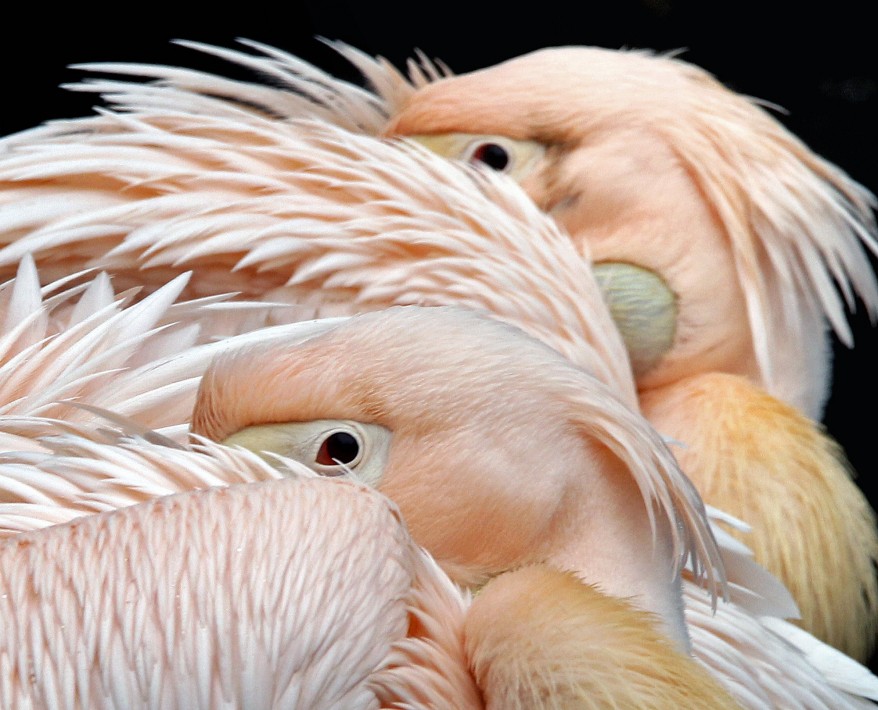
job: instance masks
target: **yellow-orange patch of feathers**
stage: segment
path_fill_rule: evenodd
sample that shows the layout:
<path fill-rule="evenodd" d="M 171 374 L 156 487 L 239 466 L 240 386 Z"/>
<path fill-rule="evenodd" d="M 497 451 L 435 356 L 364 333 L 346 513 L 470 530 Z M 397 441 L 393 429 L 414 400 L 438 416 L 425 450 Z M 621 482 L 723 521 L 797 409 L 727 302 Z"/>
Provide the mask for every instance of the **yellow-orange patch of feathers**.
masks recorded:
<path fill-rule="evenodd" d="M 499 576 L 487 584 L 476 598 L 465 623 L 466 648 L 477 682 L 485 695 L 486 707 L 506 710 L 548 708 L 668 708 L 699 707 L 719 709 L 740 707 L 696 660 L 677 650 L 670 641 L 656 630 L 654 617 L 619 599 L 607 596 L 571 575 L 545 566 L 530 566 Z"/>
<path fill-rule="evenodd" d="M 857 659 L 865 659 L 874 643 L 878 610 L 878 583 L 873 566 L 878 558 L 878 538 L 875 515 L 851 478 L 851 471 L 839 445 L 825 434 L 823 428 L 794 409 L 740 377 L 714 373 L 690 378 L 642 397 L 643 410 L 661 433 L 678 439 L 684 445 L 674 449 L 682 469 L 690 476 L 706 502 L 751 523 L 752 532 L 743 536 L 738 531 L 730 531 L 752 548 L 758 561 L 783 580 L 800 606 L 803 627 Z"/>

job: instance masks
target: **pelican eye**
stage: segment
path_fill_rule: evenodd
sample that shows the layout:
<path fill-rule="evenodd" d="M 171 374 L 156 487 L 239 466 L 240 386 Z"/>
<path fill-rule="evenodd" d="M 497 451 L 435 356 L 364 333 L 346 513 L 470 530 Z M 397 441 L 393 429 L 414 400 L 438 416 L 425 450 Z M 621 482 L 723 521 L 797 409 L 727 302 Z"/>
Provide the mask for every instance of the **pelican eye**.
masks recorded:
<path fill-rule="evenodd" d="M 536 141 L 523 139 L 514 139 L 502 135 L 458 133 L 444 133 L 442 134 L 411 134 L 404 137 L 421 145 L 441 156 L 483 166 L 505 174 L 518 181 L 522 181 L 536 170 L 545 156 L 547 146 Z"/>
<path fill-rule="evenodd" d="M 278 456 L 293 459 L 306 466 L 316 473 L 327 477 L 348 476 L 376 487 L 381 480 L 388 461 L 392 431 L 378 424 L 335 419 L 298 422 L 284 422 L 249 426 L 227 437 L 223 443 L 232 446 L 239 446 L 258 454 L 271 464 L 283 470 L 284 464 L 278 461 Z"/>
<path fill-rule="evenodd" d="M 361 457 L 362 445 L 358 438 L 348 431 L 337 431 L 328 435 L 321 443 L 315 458 L 315 462 L 322 465 L 331 466 L 337 464 L 352 466 L 356 465 Z"/>
<path fill-rule="evenodd" d="M 510 156 L 505 148 L 496 143 L 489 142 L 478 145 L 473 151 L 468 161 L 472 163 L 481 163 L 494 170 L 503 172 L 510 163 Z"/>

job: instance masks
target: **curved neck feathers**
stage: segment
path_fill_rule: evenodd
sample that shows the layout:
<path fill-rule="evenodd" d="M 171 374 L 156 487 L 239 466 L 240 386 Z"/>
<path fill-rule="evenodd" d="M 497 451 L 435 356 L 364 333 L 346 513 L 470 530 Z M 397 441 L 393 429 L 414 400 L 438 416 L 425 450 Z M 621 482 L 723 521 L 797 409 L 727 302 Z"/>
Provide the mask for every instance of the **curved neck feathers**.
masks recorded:
<path fill-rule="evenodd" d="M 690 644 L 684 618 L 680 575 L 674 573 L 676 562 L 672 550 L 670 522 L 660 516 L 656 517 L 655 536 L 651 528 L 645 504 L 637 486 L 621 463 L 613 459 L 611 465 L 604 461 L 594 469 L 601 471 L 600 475 L 580 476 L 575 490 L 571 492 L 570 511 L 558 525 L 552 547 L 555 551 L 548 560 L 559 568 L 574 572 L 582 579 L 610 596 L 628 599 L 638 608 L 656 614 L 660 621 L 661 630 L 677 642 L 682 650 L 688 652 Z"/>

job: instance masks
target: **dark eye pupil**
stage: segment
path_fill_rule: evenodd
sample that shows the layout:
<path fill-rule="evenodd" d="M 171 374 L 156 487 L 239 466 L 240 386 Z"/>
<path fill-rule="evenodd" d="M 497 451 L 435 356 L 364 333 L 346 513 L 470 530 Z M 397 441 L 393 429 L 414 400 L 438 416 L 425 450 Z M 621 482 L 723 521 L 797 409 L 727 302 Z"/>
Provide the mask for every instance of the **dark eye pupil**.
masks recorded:
<path fill-rule="evenodd" d="M 325 465 L 334 465 L 337 463 L 347 464 L 355 460 L 359 453 L 360 449 L 359 440 L 347 432 L 335 432 L 326 438 L 321 445 L 316 458 L 316 462 Z"/>
<path fill-rule="evenodd" d="M 471 158 L 472 162 L 480 162 L 497 171 L 502 171 L 508 166 L 510 158 L 508 152 L 501 146 L 495 143 L 485 143 L 476 149 Z"/>

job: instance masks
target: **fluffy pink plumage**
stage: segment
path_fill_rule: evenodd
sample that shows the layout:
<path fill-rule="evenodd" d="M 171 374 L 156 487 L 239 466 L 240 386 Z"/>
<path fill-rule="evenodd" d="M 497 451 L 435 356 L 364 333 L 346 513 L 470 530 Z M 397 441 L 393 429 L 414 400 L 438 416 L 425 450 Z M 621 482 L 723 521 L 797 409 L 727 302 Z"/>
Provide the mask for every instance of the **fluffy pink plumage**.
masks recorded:
<path fill-rule="evenodd" d="M 600 376 L 633 404 L 633 389 L 625 371 L 626 359 L 595 294 L 590 274 L 547 222 L 503 183 L 457 171 L 417 154 L 412 155 L 326 127 L 280 124 L 243 107 L 183 90 L 124 87 L 121 100 L 140 115 L 135 119 L 109 116 L 38 132 L 26 140 L 9 142 L 16 154 L 0 166 L 13 181 L 2 194 L 7 206 L 0 211 L 11 246 L 4 254 L 10 267 L 35 246 L 40 266 L 60 277 L 82 258 L 114 270 L 117 283 L 138 284 L 145 276 L 152 289 L 191 266 L 190 294 L 216 293 L 211 277 L 236 278 L 247 296 L 298 302 L 296 310 L 276 310 L 271 318 L 283 322 L 328 309 L 373 308 L 396 302 L 458 302 L 492 312 L 528 330 Z M 350 126 L 376 128 L 383 119 L 365 108 L 356 89 L 333 85 L 349 98 L 341 113 L 273 89 L 258 90 L 260 101 L 277 102 L 291 113 L 309 112 L 343 122 L 356 115 Z M 64 185 L 71 200 L 58 204 L 51 223 L 20 240 L 44 218 L 42 182 Z M 305 172 L 280 149 L 288 139 L 320 154 L 320 163 Z M 222 80 L 159 69 L 159 74 L 169 71 L 187 88 L 196 87 L 222 96 Z M 412 180 L 400 180 L 380 163 L 411 166 L 427 175 L 411 202 Z M 18 421 L 6 433 L 29 437 L 38 421 Z M 83 124 L 108 132 L 76 139 L 67 130 Z M 182 101 L 171 115 L 153 113 L 170 94 Z M 497 212 L 478 195 L 469 203 L 464 195 L 474 189 L 501 202 Z M 522 224 L 540 233 L 535 250 L 522 238 Z M 337 234 L 345 234 L 357 248 L 340 256 Z M 53 244 L 73 251 L 58 262 L 46 247 Z M 411 90 L 389 78 L 398 99 L 408 99 Z M 450 190 L 437 201 L 433 181 Z M 424 238 L 435 226 L 437 217 L 445 233 Z M 296 191 L 308 198 L 310 204 L 289 199 Z M 376 162 L 363 168 L 356 163 L 367 155 Z M 115 187 L 126 183 L 128 194 L 120 198 Z M 250 317 L 265 319 L 264 305 Z M 208 189 L 190 192 L 194 180 Z M 359 59 L 377 77 L 376 66 Z M 548 288 L 539 292 L 541 274 Z M 275 53 L 276 68 L 285 58 Z M 240 138 L 244 147 L 229 149 Z M 171 226 L 174 237 L 162 237 Z"/>

